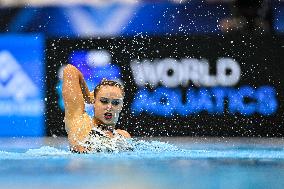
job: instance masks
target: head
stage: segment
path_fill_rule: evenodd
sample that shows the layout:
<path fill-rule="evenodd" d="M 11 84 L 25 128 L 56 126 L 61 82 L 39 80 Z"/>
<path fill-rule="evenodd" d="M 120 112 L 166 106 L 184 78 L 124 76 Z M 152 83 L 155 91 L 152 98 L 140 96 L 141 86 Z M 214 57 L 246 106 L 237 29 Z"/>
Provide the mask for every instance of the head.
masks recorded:
<path fill-rule="evenodd" d="M 110 125 L 114 126 L 117 122 L 121 111 L 123 106 L 124 90 L 123 86 L 119 83 L 115 81 L 103 79 L 99 85 L 97 85 L 94 91 L 94 96 L 95 102 L 94 104 L 95 118 L 103 124 Z"/>

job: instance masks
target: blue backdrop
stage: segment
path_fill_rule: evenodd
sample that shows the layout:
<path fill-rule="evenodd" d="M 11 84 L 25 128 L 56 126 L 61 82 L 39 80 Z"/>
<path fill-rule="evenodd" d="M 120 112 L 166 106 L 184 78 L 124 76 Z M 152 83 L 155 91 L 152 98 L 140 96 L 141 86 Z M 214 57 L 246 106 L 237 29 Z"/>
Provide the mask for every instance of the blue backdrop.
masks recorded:
<path fill-rule="evenodd" d="M 0 136 L 41 136 L 45 134 L 44 125 L 44 65 L 43 58 L 44 54 L 43 37 L 36 35 L 1 35 L 0 38 L 0 114 Z"/>

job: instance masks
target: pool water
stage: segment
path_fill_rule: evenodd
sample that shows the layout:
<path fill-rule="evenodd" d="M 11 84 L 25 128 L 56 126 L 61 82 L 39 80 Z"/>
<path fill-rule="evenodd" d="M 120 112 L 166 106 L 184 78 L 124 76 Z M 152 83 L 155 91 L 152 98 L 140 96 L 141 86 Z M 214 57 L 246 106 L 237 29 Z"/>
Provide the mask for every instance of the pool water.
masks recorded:
<path fill-rule="evenodd" d="M 254 189 L 265 188 L 282 189 L 284 185 L 284 140 L 280 138 L 213 138 L 179 137 L 164 137 L 162 138 L 140 138 L 136 139 L 137 144 L 134 151 L 109 153 L 81 154 L 73 154 L 68 151 L 68 144 L 66 138 L 5 138 L 0 139 L 0 159 L 1 163 L 0 172 L 0 180 L 1 188 L 95 188 L 184 188 L 211 188 L 215 189 L 223 188 L 238 189 L 243 188 Z"/>

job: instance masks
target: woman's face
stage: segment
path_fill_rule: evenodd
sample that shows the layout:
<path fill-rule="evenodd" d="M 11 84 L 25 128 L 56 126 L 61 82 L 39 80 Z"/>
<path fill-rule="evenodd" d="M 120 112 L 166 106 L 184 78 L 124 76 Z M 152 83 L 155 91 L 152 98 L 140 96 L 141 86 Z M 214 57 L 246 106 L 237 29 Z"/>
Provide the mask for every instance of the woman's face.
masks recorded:
<path fill-rule="evenodd" d="M 95 118 L 97 119 L 104 124 L 108 125 L 112 125 L 114 126 L 117 122 L 119 117 L 119 113 L 121 112 L 123 105 L 123 97 L 122 90 L 118 87 L 105 85 L 107 86 L 101 86 L 96 95 L 94 106 L 95 114 Z"/>

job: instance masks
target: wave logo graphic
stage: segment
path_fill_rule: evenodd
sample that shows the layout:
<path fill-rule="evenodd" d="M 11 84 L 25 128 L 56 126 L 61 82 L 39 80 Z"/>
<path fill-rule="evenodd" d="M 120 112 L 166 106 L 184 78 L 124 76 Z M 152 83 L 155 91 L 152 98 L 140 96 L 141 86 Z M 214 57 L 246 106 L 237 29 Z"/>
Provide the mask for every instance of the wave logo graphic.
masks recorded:
<path fill-rule="evenodd" d="M 43 110 L 43 104 L 39 98 L 39 90 L 37 87 L 25 72 L 17 61 L 9 51 L 0 51 L 0 68 L 1 66 L 0 73 L 0 115 L 12 115 L 10 114 L 19 115 L 30 115 L 32 116 L 41 114 Z"/>
<path fill-rule="evenodd" d="M 1 66 L 0 75 L 0 98 L 14 97 L 12 98 L 17 101 L 22 101 L 28 98 L 29 97 L 37 97 L 39 92 L 36 86 L 28 76 L 23 70 L 19 64 L 11 54 L 7 51 L 3 51 L 1 52 L 0 53 L 0 68 Z"/>
<path fill-rule="evenodd" d="M 90 8 L 82 7 L 78 6 L 64 9 L 64 15 L 69 18 L 71 27 L 73 32 L 78 35 L 88 37 L 88 36 L 99 35 L 108 36 L 117 35 L 121 33 L 135 15 L 135 10 L 137 9 L 137 5 L 134 3 L 129 4 L 115 4 L 107 6 L 94 7 Z"/>

